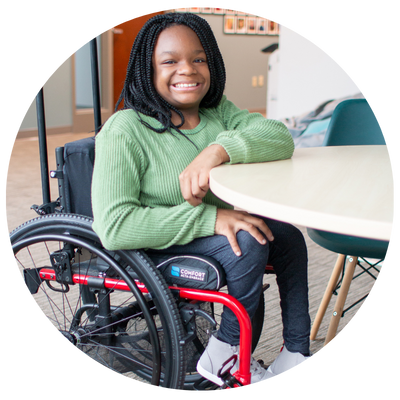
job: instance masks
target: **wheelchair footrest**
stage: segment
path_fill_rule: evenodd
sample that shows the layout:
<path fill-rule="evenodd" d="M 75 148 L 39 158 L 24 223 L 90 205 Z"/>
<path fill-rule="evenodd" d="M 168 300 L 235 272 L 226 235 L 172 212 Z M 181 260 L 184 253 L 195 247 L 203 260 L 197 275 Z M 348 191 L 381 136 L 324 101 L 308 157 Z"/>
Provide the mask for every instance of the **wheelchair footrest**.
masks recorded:
<path fill-rule="evenodd" d="M 231 374 L 231 371 L 234 365 L 236 364 L 238 357 L 237 355 L 232 355 L 228 360 L 224 362 L 222 366 L 218 372 L 217 375 L 224 383 L 225 384 L 221 387 L 224 388 L 233 388 L 236 386 L 242 386 L 242 384 L 236 377 Z"/>

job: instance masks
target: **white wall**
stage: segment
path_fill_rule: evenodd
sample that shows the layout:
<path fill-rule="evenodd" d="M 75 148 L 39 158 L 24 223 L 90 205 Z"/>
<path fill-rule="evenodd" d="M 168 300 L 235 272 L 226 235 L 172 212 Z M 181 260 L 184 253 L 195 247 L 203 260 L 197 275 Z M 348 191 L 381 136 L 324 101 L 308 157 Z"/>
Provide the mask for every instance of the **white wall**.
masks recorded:
<path fill-rule="evenodd" d="M 279 73 L 277 95 L 276 115 L 268 115 L 269 118 L 283 118 L 297 116 L 314 109 L 324 101 L 343 97 L 365 92 L 371 93 L 394 92 L 400 92 L 400 22 L 282 22 L 280 27 L 279 46 Z"/>
<path fill-rule="evenodd" d="M 76 108 L 93 108 L 93 95 L 92 82 L 91 59 L 90 42 L 88 42 L 77 51 L 74 58 L 75 62 L 75 100 Z M 101 77 L 101 44 L 101 37 L 97 36 L 97 44 L 99 77 Z M 99 79 L 100 89 L 101 94 L 101 79 Z"/>
<path fill-rule="evenodd" d="M 238 108 L 254 110 L 267 108 L 266 107 L 268 64 L 268 55 L 260 50 L 278 41 L 278 36 L 239 35 L 223 34 L 223 16 L 202 14 L 200 16 L 208 21 L 213 31 L 224 60 L 227 75 L 225 91 L 226 95 Z M 265 78 L 263 86 L 252 87 L 252 77 L 261 75 Z"/>
<path fill-rule="evenodd" d="M 50 77 L 43 87 L 45 108 L 46 127 L 55 127 L 72 126 L 72 90 L 71 67 L 71 58 L 68 58 Z M 36 129 L 37 125 L 36 106 L 36 102 L 34 98 L 27 112 L 19 130 L 30 129 Z"/>
<path fill-rule="evenodd" d="M 279 72 L 279 48 L 270 54 L 268 62 L 268 76 L 267 99 L 267 105 L 266 110 L 267 118 L 277 119 L 278 94 Z"/>

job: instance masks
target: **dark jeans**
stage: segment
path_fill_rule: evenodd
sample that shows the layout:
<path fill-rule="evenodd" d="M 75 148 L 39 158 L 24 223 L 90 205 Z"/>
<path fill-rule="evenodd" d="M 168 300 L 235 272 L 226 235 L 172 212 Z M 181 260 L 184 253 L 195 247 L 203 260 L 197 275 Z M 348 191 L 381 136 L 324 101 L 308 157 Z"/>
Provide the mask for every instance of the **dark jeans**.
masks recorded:
<path fill-rule="evenodd" d="M 308 309 L 308 301 L 307 250 L 302 233 L 292 225 L 269 219 L 263 218 L 266 223 L 273 233 L 274 241 L 261 246 L 247 231 L 238 231 L 237 237 L 242 253 L 239 257 L 235 255 L 226 237 L 219 235 L 195 239 L 191 243 L 184 245 L 176 245 L 164 250 L 152 250 L 147 253 L 155 262 L 163 253 L 172 254 L 200 254 L 215 258 L 222 266 L 226 272 L 227 284 L 229 293 L 243 304 L 251 318 L 254 314 L 257 308 L 262 286 L 263 274 L 267 264 L 273 265 L 280 294 L 283 328 L 283 337 L 287 349 L 292 352 L 309 353 L 310 320 Z M 229 308 L 224 307 L 218 337 L 222 341 L 235 345 L 239 345 L 239 325 L 236 317 Z"/>

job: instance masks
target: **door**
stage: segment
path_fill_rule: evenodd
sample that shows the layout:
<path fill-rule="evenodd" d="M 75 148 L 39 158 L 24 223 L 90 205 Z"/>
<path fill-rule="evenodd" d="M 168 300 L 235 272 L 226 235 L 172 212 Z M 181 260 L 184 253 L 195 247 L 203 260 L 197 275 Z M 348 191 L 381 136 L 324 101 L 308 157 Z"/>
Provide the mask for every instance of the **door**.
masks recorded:
<path fill-rule="evenodd" d="M 114 74 L 113 81 L 114 93 L 113 106 L 117 103 L 118 99 L 123 88 L 125 79 L 127 66 L 129 61 L 130 52 L 135 38 L 147 20 L 156 15 L 165 13 L 163 11 L 145 15 L 126 22 L 117 26 L 113 30 L 113 51 L 114 57 L 113 68 Z M 121 108 L 122 104 L 118 107 Z"/>
<path fill-rule="evenodd" d="M 156 13 L 145 15 L 126 22 L 117 26 L 110 30 L 105 32 L 97 38 L 99 66 L 101 107 L 101 119 L 103 123 L 111 116 L 124 84 L 127 66 L 132 45 L 136 36 L 147 20 L 156 15 L 165 13 L 162 11 Z M 94 118 L 91 83 L 89 47 L 89 42 L 72 56 L 72 97 L 73 125 L 72 129 L 74 133 L 94 132 Z"/>

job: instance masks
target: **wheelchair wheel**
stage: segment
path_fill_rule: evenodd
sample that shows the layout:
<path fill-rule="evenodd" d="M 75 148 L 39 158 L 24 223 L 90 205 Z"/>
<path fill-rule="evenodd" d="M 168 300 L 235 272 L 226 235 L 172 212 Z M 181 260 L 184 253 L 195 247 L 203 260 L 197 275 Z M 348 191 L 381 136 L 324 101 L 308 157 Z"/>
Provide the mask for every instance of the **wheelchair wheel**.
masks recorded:
<path fill-rule="evenodd" d="M 132 251 L 110 253 L 105 251 L 91 228 L 92 221 L 88 218 L 75 215 L 52 214 L 37 218 L 22 225 L 11 233 L 10 237 L 16 259 L 22 271 L 27 286 L 43 312 L 65 338 L 96 361 L 115 371 L 135 379 L 144 380 L 156 385 L 172 388 L 183 388 L 186 368 L 185 346 L 183 346 L 184 331 L 175 300 L 158 270 L 140 252 Z"/>

